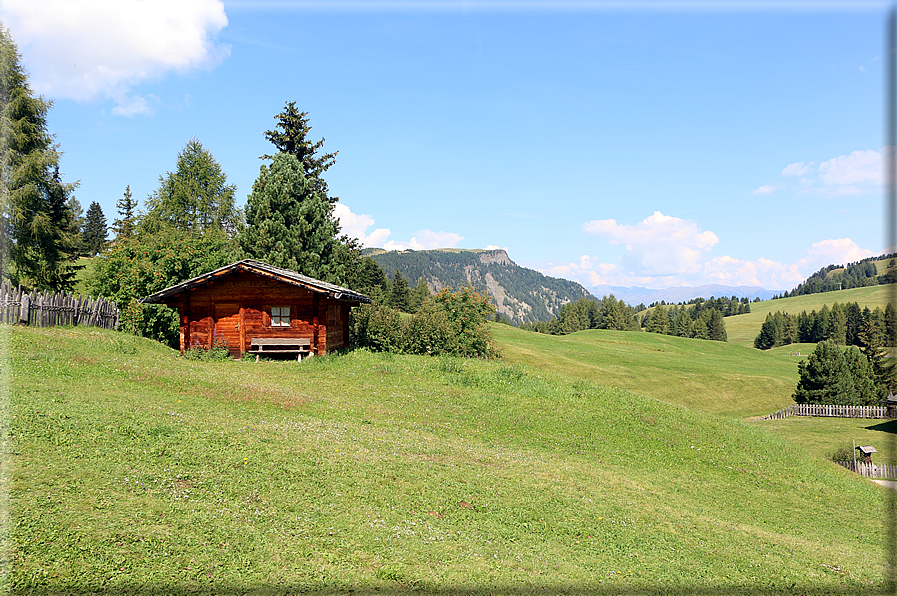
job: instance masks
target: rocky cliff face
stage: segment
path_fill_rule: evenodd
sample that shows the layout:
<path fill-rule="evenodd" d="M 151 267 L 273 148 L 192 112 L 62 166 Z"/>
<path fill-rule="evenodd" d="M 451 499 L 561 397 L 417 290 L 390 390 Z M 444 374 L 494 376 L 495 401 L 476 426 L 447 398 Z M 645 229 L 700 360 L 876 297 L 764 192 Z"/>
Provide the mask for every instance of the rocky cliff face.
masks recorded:
<path fill-rule="evenodd" d="M 456 288 L 468 285 L 493 297 L 500 315 L 515 324 L 549 320 L 555 316 L 563 304 L 583 298 L 593 298 L 580 284 L 567 280 L 547 277 L 536 271 L 516 265 L 503 249 L 481 251 L 433 250 L 371 253 L 371 257 L 381 266 L 390 278 L 399 270 L 412 286 L 422 277 L 433 293 L 446 286 Z"/>

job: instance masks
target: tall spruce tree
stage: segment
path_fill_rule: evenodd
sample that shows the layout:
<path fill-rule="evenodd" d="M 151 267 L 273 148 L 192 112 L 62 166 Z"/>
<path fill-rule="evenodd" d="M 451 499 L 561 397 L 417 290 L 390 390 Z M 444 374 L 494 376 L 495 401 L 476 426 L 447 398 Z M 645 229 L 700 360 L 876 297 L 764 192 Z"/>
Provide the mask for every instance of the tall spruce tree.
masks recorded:
<path fill-rule="evenodd" d="M 190 140 L 178 155 L 176 171 L 159 177 L 160 187 L 146 200 L 149 212 L 141 224 L 151 232 L 154 225 L 170 226 L 181 231 L 199 235 L 212 232 L 232 237 L 237 233 L 242 222 L 242 215 L 235 205 L 235 186 L 227 184 L 226 175 L 211 153 L 203 147 L 200 141 L 194 138 Z"/>
<path fill-rule="evenodd" d="M 274 156 L 270 166 L 262 166 L 246 205 L 246 226 L 238 237 L 238 243 L 245 255 L 316 278 L 335 283 L 342 283 L 339 268 L 335 258 L 337 225 L 332 215 L 332 206 L 315 190 L 313 182 L 304 175 L 302 165 L 295 156 L 284 152 Z"/>
<path fill-rule="evenodd" d="M 136 217 L 137 201 L 133 199 L 130 189 L 128 184 L 122 197 L 117 202 L 116 207 L 119 218 L 114 220 L 112 228 L 116 235 L 117 240 L 129 238 L 133 235 L 136 224 Z"/>
<path fill-rule="evenodd" d="M 105 246 L 107 242 L 107 231 L 106 220 L 99 202 L 93 201 L 88 209 L 85 220 L 82 234 L 84 247 L 87 254 L 91 256 L 99 254 Z"/>
<path fill-rule="evenodd" d="M 411 290 L 407 281 L 401 273 L 397 270 L 391 284 L 392 288 L 390 296 L 389 305 L 406 313 L 411 312 Z"/>
<path fill-rule="evenodd" d="M 74 285 L 76 271 L 81 268 L 75 264 L 78 255 L 76 234 L 72 231 L 71 197 L 77 183 L 63 183 L 59 168 L 59 153 L 53 137 L 47 130 L 47 113 L 52 103 L 32 94 L 16 45 L 8 29 L 0 25 L 0 272 L 6 277 L 13 276 L 25 285 L 43 289 L 70 290 Z M 10 260 L 15 267 L 14 272 L 8 267 Z"/>
<path fill-rule="evenodd" d="M 332 205 L 339 201 L 338 197 L 330 197 L 327 183 L 323 177 L 323 173 L 333 165 L 338 152 L 327 153 L 318 155 L 318 151 L 324 146 L 325 138 L 313 143 L 308 137 L 311 128 L 308 123 L 307 112 L 299 112 L 294 102 L 288 102 L 285 106 L 283 111 L 276 116 L 277 124 L 273 130 L 269 130 L 264 133 L 266 138 L 273 143 L 279 152 L 296 156 L 302 167 L 303 175 L 312 182 L 313 189 Z M 261 159 L 273 159 L 272 155 L 264 155 Z"/>

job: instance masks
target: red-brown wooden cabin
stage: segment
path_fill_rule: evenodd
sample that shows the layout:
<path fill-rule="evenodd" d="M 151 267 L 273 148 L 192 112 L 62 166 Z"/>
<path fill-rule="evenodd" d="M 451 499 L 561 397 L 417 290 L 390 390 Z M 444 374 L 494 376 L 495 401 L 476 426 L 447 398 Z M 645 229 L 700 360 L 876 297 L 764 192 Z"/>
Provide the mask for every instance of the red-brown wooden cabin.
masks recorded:
<path fill-rule="evenodd" d="M 362 303 L 370 303 L 371 299 L 360 293 L 255 260 L 243 260 L 172 286 L 142 299 L 143 303 L 161 303 L 177 310 L 180 316 L 180 347 L 182 355 L 186 348 L 197 346 L 210 348 L 214 340 L 225 341 L 232 356 L 238 357 L 249 351 L 253 340 L 277 338 L 303 340 L 312 354 L 320 355 L 349 346 L 349 309 Z"/>

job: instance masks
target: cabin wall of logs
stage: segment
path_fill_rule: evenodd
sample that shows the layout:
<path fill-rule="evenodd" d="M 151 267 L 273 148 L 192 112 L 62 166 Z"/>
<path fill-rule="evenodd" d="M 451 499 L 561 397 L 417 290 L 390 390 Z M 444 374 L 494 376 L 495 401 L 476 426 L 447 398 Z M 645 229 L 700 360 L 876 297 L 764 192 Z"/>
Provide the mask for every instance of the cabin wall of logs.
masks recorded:
<path fill-rule="evenodd" d="M 250 350 L 253 338 L 308 339 L 311 353 L 320 355 L 349 346 L 349 331 L 348 327 L 350 303 L 330 298 L 317 292 L 246 272 L 236 272 L 231 275 L 204 284 L 166 300 L 166 304 L 178 311 L 180 316 L 181 350 L 196 347 L 210 348 L 216 345 L 226 346 L 233 357 L 238 357 Z M 283 316 L 279 319 L 271 316 L 276 312 Z"/>
<path fill-rule="evenodd" d="M 103 297 L 93 297 L 46 291 L 25 292 L 19 287 L 12 287 L 11 283 L 7 281 L 0 285 L 0 322 L 8 324 L 17 324 L 44 327 L 63 325 L 85 325 L 117 330 L 119 323 L 119 309 L 115 303 Z"/>

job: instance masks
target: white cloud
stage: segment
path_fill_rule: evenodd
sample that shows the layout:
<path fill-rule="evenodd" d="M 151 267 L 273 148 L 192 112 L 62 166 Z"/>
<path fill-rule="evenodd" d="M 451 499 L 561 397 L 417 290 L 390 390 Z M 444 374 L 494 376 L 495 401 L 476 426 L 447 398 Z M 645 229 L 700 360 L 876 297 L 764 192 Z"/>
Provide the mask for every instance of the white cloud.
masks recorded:
<path fill-rule="evenodd" d="M 753 191 L 754 196 L 770 194 L 775 191 L 777 187 L 774 185 L 764 185 Z"/>
<path fill-rule="evenodd" d="M 794 176 L 798 177 L 805 176 L 812 168 L 814 162 L 805 165 L 802 161 L 801 162 L 790 164 L 784 168 L 781 174 L 787 176 Z"/>
<path fill-rule="evenodd" d="M 507 247 L 500 247 L 497 245 L 493 245 L 491 244 L 486 246 L 484 250 L 503 250 L 507 252 L 510 249 L 506 246 Z"/>
<path fill-rule="evenodd" d="M 818 169 L 819 177 L 823 184 L 829 188 L 837 188 L 841 190 L 858 188 L 858 186 L 867 187 L 871 185 L 880 185 L 882 180 L 882 170 L 881 153 L 873 150 L 854 151 L 848 155 L 841 156 L 821 163 Z M 846 194 L 855 194 L 851 189 Z"/>
<path fill-rule="evenodd" d="M 463 236 L 452 232 L 434 232 L 428 229 L 420 230 L 408 241 L 400 241 L 388 240 L 391 233 L 390 228 L 378 228 L 368 234 L 367 230 L 374 225 L 375 221 L 370 215 L 353 213 L 349 207 L 343 203 L 337 203 L 334 209 L 334 214 L 338 218 L 342 232 L 360 241 L 364 247 L 379 247 L 388 250 L 425 250 L 439 248 L 455 248 L 459 242 L 463 240 Z"/>
<path fill-rule="evenodd" d="M 130 117 L 137 115 L 143 115 L 150 116 L 154 114 L 155 110 L 153 106 L 159 103 L 159 99 L 154 95 L 151 94 L 145 97 L 142 96 L 126 97 L 119 101 L 119 105 L 115 106 L 112 110 L 112 114 Z"/>
<path fill-rule="evenodd" d="M 807 256 L 798 261 L 798 266 L 806 273 L 805 277 L 830 264 L 844 264 L 857 261 L 880 254 L 871 250 L 860 248 L 850 237 L 840 239 L 830 239 L 815 243 L 807 250 Z"/>
<path fill-rule="evenodd" d="M 590 234 L 607 238 L 613 244 L 625 244 L 623 263 L 626 269 L 637 275 L 661 276 L 694 273 L 701 270 L 700 258 L 720 240 L 712 231 L 704 231 L 694 222 L 663 214 L 657 210 L 653 215 L 635 225 L 621 225 L 612 219 L 590 221 L 583 225 L 583 229 Z"/>
<path fill-rule="evenodd" d="M 823 161 L 817 168 L 814 162 L 804 163 L 803 161 L 790 164 L 782 170 L 781 176 L 794 177 L 799 179 L 799 190 L 827 196 L 840 196 L 863 195 L 878 191 L 882 183 L 882 153 L 874 150 L 856 150 L 849 154 Z M 762 186 L 751 193 L 755 196 L 786 188 L 790 185 L 784 184 Z"/>
<path fill-rule="evenodd" d="M 388 250 L 427 250 L 441 248 L 454 248 L 464 237 L 452 232 L 434 232 L 428 229 L 424 229 L 417 232 L 408 242 L 400 241 L 389 241 L 382 247 Z"/>
<path fill-rule="evenodd" d="M 708 253 L 720 241 L 713 232 L 703 231 L 697 223 L 655 212 L 652 216 L 635 225 L 622 225 L 611 219 L 590 221 L 582 227 L 588 233 L 605 238 L 612 244 L 623 245 L 623 254 L 610 264 L 590 255 L 580 255 L 578 262 L 550 263 L 539 270 L 544 274 L 572 279 L 588 287 L 602 285 L 658 288 L 678 286 L 695 286 L 715 283 L 734 286 L 760 286 L 775 290 L 790 289 L 824 266 L 858 261 L 879 253 L 861 247 L 850 238 L 829 239 L 812 244 L 804 256 L 790 263 L 776 261 L 763 257 L 752 260 L 742 260 L 727 255 L 711 257 Z"/>
<path fill-rule="evenodd" d="M 170 72 L 183 73 L 199 68 L 213 68 L 229 54 L 229 48 L 214 42 L 218 32 L 228 24 L 221 0 L 3 0 L 0 10 L 0 20 L 8 27 L 22 54 L 33 90 L 52 99 L 71 99 L 82 101 L 110 98 L 118 103 L 115 113 L 125 115 L 152 113 L 147 99 L 128 96 L 129 88 L 142 81 L 157 79 Z"/>
<path fill-rule="evenodd" d="M 334 214 L 339 221 L 342 233 L 359 240 L 364 247 L 374 247 L 379 246 L 386 241 L 391 232 L 388 228 L 379 228 L 368 234 L 367 229 L 374 225 L 375 221 L 371 216 L 364 214 L 354 214 L 349 207 L 342 203 L 337 203 L 334 208 Z"/>

